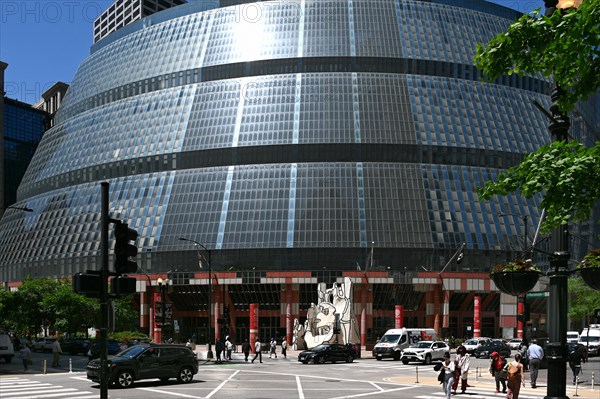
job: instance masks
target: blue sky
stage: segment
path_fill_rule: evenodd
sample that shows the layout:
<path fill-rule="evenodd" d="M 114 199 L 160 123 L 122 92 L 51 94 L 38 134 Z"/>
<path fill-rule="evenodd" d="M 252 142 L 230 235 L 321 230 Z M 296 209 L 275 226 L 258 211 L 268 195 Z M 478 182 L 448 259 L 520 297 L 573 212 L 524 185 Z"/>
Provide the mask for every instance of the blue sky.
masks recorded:
<path fill-rule="evenodd" d="M 89 53 L 89 48 L 93 42 L 92 29 L 93 20 L 115 0 L 0 0 L 0 60 L 9 64 L 5 74 L 5 90 L 8 97 L 15 98 L 32 104 L 39 99 L 44 91 L 57 81 L 70 83 L 80 63 Z M 543 0 L 489 0 L 522 12 L 527 12 L 543 6 Z"/>

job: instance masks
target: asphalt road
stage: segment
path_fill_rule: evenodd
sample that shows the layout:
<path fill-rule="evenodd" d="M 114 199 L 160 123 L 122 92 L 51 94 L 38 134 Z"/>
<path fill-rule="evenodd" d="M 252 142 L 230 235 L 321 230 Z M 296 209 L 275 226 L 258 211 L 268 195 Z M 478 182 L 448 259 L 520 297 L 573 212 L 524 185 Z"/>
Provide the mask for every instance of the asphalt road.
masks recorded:
<path fill-rule="evenodd" d="M 296 353 L 291 352 L 287 358 L 268 359 L 268 355 L 263 357 L 263 363 L 247 363 L 236 353 L 232 362 L 220 364 L 204 360 L 200 361 L 200 370 L 192 383 L 182 385 L 173 380 L 165 384 L 157 380 L 139 381 L 130 389 L 109 389 L 109 398 L 146 399 L 152 398 L 243 399 L 279 399 L 284 398 L 315 399 L 368 398 L 383 399 L 411 398 L 422 399 L 443 398 L 442 389 L 436 380 L 436 374 L 431 367 L 415 364 L 404 365 L 400 362 L 389 360 L 377 361 L 371 358 L 358 359 L 352 363 L 344 363 L 317 365 L 298 363 Z M 40 367 L 44 359 L 51 364 L 51 354 L 34 354 L 34 370 L 24 373 L 17 358 L 9 366 L 0 361 L 0 399 L 33 399 L 37 398 L 76 399 L 100 398 L 99 384 L 87 381 L 84 370 L 87 359 L 81 356 L 71 356 L 71 372 L 69 372 L 69 356 L 63 356 L 61 367 L 47 369 L 45 375 Z M 488 364 L 486 359 L 473 359 L 469 382 L 472 386 L 465 395 L 455 395 L 479 399 L 504 398 L 501 393 L 496 394 L 493 380 L 487 371 Z M 596 379 L 600 379 L 600 358 L 593 358 L 584 367 L 583 382 L 577 393 L 580 398 L 600 399 L 600 388 L 596 383 L 595 390 L 591 391 L 591 372 L 595 373 Z M 539 389 L 523 388 L 520 399 L 542 399 L 546 394 L 546 370 L 542 370 L 538 379 Z M 566 392 L 569 397 L 574 398 L 575 390 L 570 384 Z M 572 381 L 569 373 L 567 381 Z"/>

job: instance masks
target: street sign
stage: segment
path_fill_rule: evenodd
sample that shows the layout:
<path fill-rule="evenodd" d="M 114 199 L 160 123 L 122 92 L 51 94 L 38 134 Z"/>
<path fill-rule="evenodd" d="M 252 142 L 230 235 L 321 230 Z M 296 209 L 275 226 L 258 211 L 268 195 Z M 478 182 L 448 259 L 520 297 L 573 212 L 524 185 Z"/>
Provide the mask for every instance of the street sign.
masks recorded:
<path fill-rule="evenodd" d="M 526 298 L 530 299 L 536 298 L 540 298 L 549 297 L 549 292 L 530 292 L 526 294 Z"/>

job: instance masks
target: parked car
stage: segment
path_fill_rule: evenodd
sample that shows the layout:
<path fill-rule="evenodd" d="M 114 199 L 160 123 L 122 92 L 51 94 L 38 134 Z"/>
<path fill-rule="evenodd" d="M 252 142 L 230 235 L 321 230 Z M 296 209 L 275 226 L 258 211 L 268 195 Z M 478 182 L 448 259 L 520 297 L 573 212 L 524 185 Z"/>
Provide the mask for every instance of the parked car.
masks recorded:
<path fill-rule="evenodd" d="M 512 349 L 516 349 L 516 350 L 520 349 L 521 345 L 522 345 L 523 341 L 522 339 L 513 339 L 509 340 L 508 344 L 511 348 Z"/>
<path fill-rule="evenodd" d="M 114 340 L 107 340 L 107 351 L 108 355 L 115 355 L 121 351 L 121 345 L 118 341 Z M 98 358 L 100 355 L 100 343 L 97 341 L 91 341 L 90 344 L 92 346 L 88 346 L 88 349 L 91 349 L 91 358 Z M 86 356 L 88 354 L 86 350 Z"/>
<path fill-rule="evenodd" d="M 63 352 L 71 355 L 75 355 L 80 354 L 85 355 L 89 348 L 90 341 L 82 338 L 67 338 L 60 342 L 61 348 Z"/>
<path fill-rule="evenodd" d="M 403 350 L 400 359 L 403 364 L 407 364 L 411 361 L 417 361 L 426 364 L 431 364 L 432 360 L 443 359 L 445 353 L 450 351 L 450 347 L 443 341 L 421 341 Z"/>
<path fill-rule="evenodd" d="M 351 345 L 335 344 L 321 344 L 309 350 L 303 351 L 298 355 L 298 360 L 304 364 L 311 362 L 321 364 L 328 362 L 334 363 L 337 361 L 350 363 L 353 362 L 356 357 L 356 352 Z"/>
<path fill-rule="evenodd" d="M 188 383 L 192 381 L 194 375 L 198 373 L 198 362 L 197 355 L 189 348 L 183 345 L 163 344 L 157 344 L 151 343 L 132 346 L 114 356 L 108 356 L 108 383 L 123 388 L 131 387 L 135 381 L 146 379 L 159 379 L 164 382 L 175 377 L 181 383 Z M 100 382 L 100 359 L 89 361 L 87 368 L 87 378 L 95 382 Z"/>
<path fill-rule="evenodd" d="M 0 333 L 0 358 L 4 359 L 6 363 L 10 363 L 15 355 L 14 351 L 14 347 L 11 339 L 8 334 Z"/>
<path fill-rule="evenodd" d="M 502 357 L 506 358 L 510 357 L 511 353 L 511 347 L 507 344 L 501 341 L 493 341 L 489 342 L 474 350 L 474 356 L 478 358 L 488 358 L 492 352 L 498 352 Z"/>
<path fill-rule="evenodd" d="M 479 338 L 473 338 L 468 340 L 463 343 L 463 345 L 466 349 L 468 354 L 473 354 L 475 350 L 476 349 L 487 343 L 491 341 L 492 340 L 490 338 L 482 337 Z"/>
<path fill-rule="evenodd" d="M 33 349 L 31 349 L 35 352 L 39 351 L 42 352 L 52 352 L 52 348 L 54 343 L 56 340 L 55 338 L 39 338 L 33 342 Z"/>

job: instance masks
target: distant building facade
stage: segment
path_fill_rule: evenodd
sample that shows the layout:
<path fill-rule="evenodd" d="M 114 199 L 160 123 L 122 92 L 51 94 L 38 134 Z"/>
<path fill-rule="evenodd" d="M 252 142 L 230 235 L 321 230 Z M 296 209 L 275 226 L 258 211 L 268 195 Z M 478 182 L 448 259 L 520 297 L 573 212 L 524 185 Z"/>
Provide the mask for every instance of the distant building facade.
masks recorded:
<path fill-rule="evenodd" d="M 0 215 L 10 205 L 17 201 L 17 190 L 20 183 L 43 135 L 48 126 L 49 114 L 43 110 L 35 108 L 30 104 L 5 97 L 4 84 L 4 72 L 8 65 L 0 61 L 0 80 L 2 96 L 0 103 L 0 124 L 1 132 L 0 137 L 0 165 L 1 170 L 0 191 Z"/>
<path fill-rule="evenodd" d="M 94 43 L 95 43 L 119 29 L 135 21 L 157 12 L 186 3 L 186 0 L 117 0 L 104 12 L 95 20 L 93 25 L 94 29 Z"/>
<path fill-rule="evenodd" d="M 47 126 L 46 130 L 54 126 L 54 117 L 59 108 L 62 102 L 69 87 L 69 85 L 63 82 L 57 82 L 46 91 L 42 95 L 39 101 L 32 106 L 37 109 L 42 110 L 48 113 L 48 119 Z"/>

